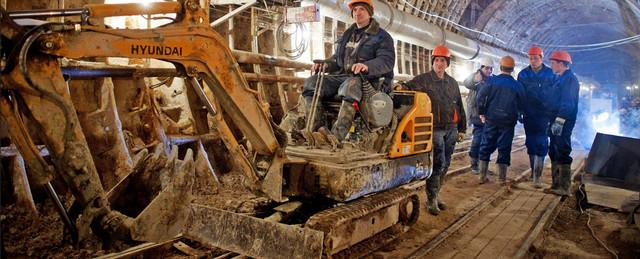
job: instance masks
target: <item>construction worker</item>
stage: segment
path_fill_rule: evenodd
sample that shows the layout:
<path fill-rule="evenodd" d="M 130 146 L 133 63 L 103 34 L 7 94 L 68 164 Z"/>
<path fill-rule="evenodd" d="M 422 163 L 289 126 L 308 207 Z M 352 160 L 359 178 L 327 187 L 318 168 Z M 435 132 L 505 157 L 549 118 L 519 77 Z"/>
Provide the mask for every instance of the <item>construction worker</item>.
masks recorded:
<path fill-rule="evenodd" d="M 510 157 L 512 141 L 514 136 L 514 128 L 517 122 L 519 112 L 523 109 L 524 95 L 524 91 L 522 85 L 514 79 L 512 75 L 515 65 L 514 59 L 510 56 L 506 56 L 500 59 L 500 74 L 490 78 L 486 87 L 481 88 L 478 94 L 478 110 L 480 119 L 485 125 L 483 131 L 483 139 L 480 147 L 479 156 L 480 184 L 488 182 L 487 172 L 491 154 L 498 148 L 498 157 L 496 162 L 498 166 L 499 178 L 502 183 L 506 181 L 507 170 L 510 163 Z"/>
<path fill-rule="evenodd" d="M 407 82 L 404 87 L 415 91 L 419 91 L 427 93 L 431 101 L 434 118 L 433 147 L 433 174 L 427 181 L 428 212 L 434 215 L 438 215 L 440 211 L 446 209 L 446 205 L 442 200 L 438 198 L 438 194 L 444 183 L 445 175 L 448 170 L 456 141 L 461 142 L 464 137 L 466 130 L 466 118 L 459 88 L 458 82 L 444 71 L 450 64 L 450 54 L 448 48 L 442 45 L 434 47 L 431 60 L 432 66 L 432 71 L 415 76 L 411 81 Z"/>
<path fill-rule="evenodd" d="M 579 82 L 569 67 L 572 62 L 571 57 L 566 51 L 554 51 L 550 57 L 551 68 L 557 77 L 555 82 L 552 87 L 552 93 L 549 97 L 548 102 L 552 116 L 550 122 L 550 146 L 549 155 L 552 162 L 552 187 L 544 190 L 548 193 L 564 196 L 570 195 L 571 175 L 571 168 L 572 158 L 570 154 L 572 150 L 571 143 L 571 134 L 576 122 L 579 96 Z"/>
<path fill-rule="evenodd" d="M 548 152 L 549 140 L 547 133 L 550 118 L 544 103 L 547 102 L 547 98 L 555 77 L 552 70 L 543 63 L 543 50 L 538 46 L 532 46 L 528 52 L 530 64 L 518 74 L 518 80 L 524 87 L 526 97 L 523 120 L 526 137 L 525 143 L 529 157 L 533 183 L 536 188 L 542 188 L 541 177 L 545 158 Z"/>
<path fill-rule="evenodd" d="M 352 103 L 361 101 L 362 95 L 362 80 L 359 74 L 363 74 L 365 79 L 377 86 L 380 78 L 386 79 L 379 88 L 388 94 L 391 88 L 395 58 L 394 40 L 372 17 L 375 11 L 371 0 L 353 0 L 348 3 L 354 23 L 347 29 L 336 43 L 336 52 L 325 65 L 326 72 L 333 74 L 324 76 L 322 90 L 320 94 L 321 100 L 331 100 L 337 95 L 342 101 L 339 113 L 331 131 L 339 141 L 344 140 L 352 124 L 356 111 Z M 311 107 L 315 90 L 316 80 L 320 77 L 316 74 L 305 80 L 302 94 L 305 101 L 305 114 L 307 119 L 311 110 L 315 108 L 317 115 L 312 127 L 314 131 L 323 126 L 323 122 L 320 118 L 322 114 L 322 105 Z M 312 66 L 312 73 L 318 72 L 323 64 L 317 63 Z"/>
<path fill-rule="evenodd" d="M 469 152 L 469 156 L 471 160 L 471 171 L 476 174 L 479 174 L 478 157 L 480 144 L 482 137 L 482 132 L 484 124 L 480 121 L 477 105 L 477 94 L 480 88 L 486 86 L 487 82 L 493 71 L 493 61 L 488 57 L 484 57 L 479 60 L 480 68 L 464 80 L 463 84 L 469 91 L 467 98 L 467 106 L 466 111 L 468 122 L 473 125 L 472 140 Z"/>

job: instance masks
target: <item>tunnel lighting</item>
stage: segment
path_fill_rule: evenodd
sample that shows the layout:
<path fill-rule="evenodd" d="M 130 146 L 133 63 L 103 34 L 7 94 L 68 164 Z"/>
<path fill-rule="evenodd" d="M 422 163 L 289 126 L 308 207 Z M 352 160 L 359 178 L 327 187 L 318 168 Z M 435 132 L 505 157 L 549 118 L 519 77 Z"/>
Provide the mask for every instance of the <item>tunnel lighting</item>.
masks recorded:
<path fill-rule="evenodd" d="M 636 85 L 635 84 L 634 89 L 638 89 L 640 87 Z"/>
<path fill-rule="evenodd" d="M 632 87 L 628 86 L 627 85 L 626 90 L 631 90 L 631 88 Z"/>

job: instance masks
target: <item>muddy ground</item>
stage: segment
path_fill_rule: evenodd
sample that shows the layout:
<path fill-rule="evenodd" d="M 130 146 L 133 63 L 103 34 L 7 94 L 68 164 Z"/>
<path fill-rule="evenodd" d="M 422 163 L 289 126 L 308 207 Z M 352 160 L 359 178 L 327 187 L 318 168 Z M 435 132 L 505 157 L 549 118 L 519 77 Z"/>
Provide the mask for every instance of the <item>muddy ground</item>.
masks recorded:
<path fill-rule="evenodd" d="M 36 205 L 41 216 L 36 219 L 32 219 L 20 209 L 10 204 L 3 207 L 0 212 L 3 249 L 3 258 L 87 258 L 106 254 L 115 251 L 109 250 L 94 250 L 75 248 L 63 237 L 63 225 L 48 198 Z M 380 249 L 366 256 L 366 258 L 403 258 L 408 256 L 442 231 L 465 213 L 494 193 L 499 188 L 494 178 L 490 184 L 478 185 L 477 175 L 466 173 L 449 180 L 441 192 L 444 200 L 450 206 L 437 217 L 427 214 L 425 207 L 425 194 L 421 194 L 421 218 L 411 229 Z M 536 258 L 611 258 L 607 251 L 594 240 L 586 226 L 586 214 L 581 215 L 576 209 L 575 197 L 564 202 L 553 225 L 545 232 L 541 241 L 532 249 Z M 621 229 L 625 227 L 625 215 L 608 209 L 599 207 L 590 209 L 591 223 L 597 235 L 622 258 L 640 258 L 639 247 L 623 242 L 621 238 Z M 516 173 L 528 169 L 528 159 L 524 150 L 513 153 L 509 177 L 514 178 Z M 182 258 L 188 255 L 172 247 L 164 256 L 171 258 Z M 452 162 L 452 169 L 467 165 L 468 157 L 464 156 Z M 241 211 L 249 204 L 226 203 L 222 205 L 233 207 Z M 195 200 L 204 203 L 211 203 L 210 197 L 199 196 Z M 186 241 L 191 247 L 204 251 L 208 249 Z M 222 251 L 210 251 L 207 256 L 218 255 Z M 547 184 L 550 180 L 548 168 L 545 172 Z"/>

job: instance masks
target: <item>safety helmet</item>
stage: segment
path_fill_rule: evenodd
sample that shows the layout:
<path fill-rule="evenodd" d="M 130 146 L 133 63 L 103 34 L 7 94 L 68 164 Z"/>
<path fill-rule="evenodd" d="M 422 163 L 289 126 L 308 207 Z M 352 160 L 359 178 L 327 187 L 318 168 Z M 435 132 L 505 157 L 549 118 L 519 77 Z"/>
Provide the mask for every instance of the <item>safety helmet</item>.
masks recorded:
<path fill-rule="evenodd" d="M 353 5 L 359 3 L 363 3 L 369 5 L 373 11 L 374 8 L 372 0 L 352 0 L 347 4 L 348 8 L 352 10 L 353 9 Z"/>
<path fill-rule="evenodd" d="M 572 62 L 570 54 L 568 52 L 561 50 L 556 50 L 558 51 L 554 51 L 549 58 L 551 60 L 563 61 L 568 63 L 571 64 Z"/>
<path fill-rule="evenodd" d="M 494 65 L 493 60 L 491 58 L 484 56 L 486 57 L 483 57 L 478 60 L 480 65 L 486 67 L 493 67 Z"/>
<path fill-rule="evenodd" d="M 528 55 L 540 55 L 542 58 L 543 54 L 543 51 L 539 46 L 535 45 L 528 50 Z"/>
<path fill-rule="evenodd" d="M 431 63 L 433 66 L 436 57 L 444 57 L 448 67 L 450 64 L 450 53 L 447 47 L 443 45 L 437 45 L 434 49 L 432 53 Z"/>
<path fill-rule="evenodd" d="M 450 58 L 450 53 L 447 47 L 443 45 L 439 45 L 435 47 L 432 54 L 433 57 L 439 56 L 443 57 Z"/>
<path fill-rule="evenodd" d="M 500 62 L 500 66 L 506 68 L 514 68 L 515 66 L 515 60 L 510 56 L 505 56 L 501 58 Z"/>

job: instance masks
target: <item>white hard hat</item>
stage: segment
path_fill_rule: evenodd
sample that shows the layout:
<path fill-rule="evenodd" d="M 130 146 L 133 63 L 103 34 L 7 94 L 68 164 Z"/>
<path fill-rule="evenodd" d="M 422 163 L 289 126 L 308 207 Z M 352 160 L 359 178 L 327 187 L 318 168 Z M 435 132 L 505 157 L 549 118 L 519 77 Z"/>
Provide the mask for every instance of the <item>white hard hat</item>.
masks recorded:
<path fill-rule="evenodd" d="M 490 67 L 494 67 L 494 64 L 492 59 L 488 57 L 484 56 L 479 59 L 478 62 L 481 66 Z"/>

